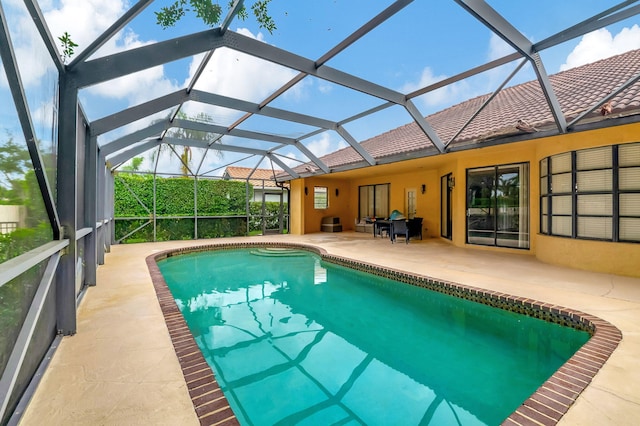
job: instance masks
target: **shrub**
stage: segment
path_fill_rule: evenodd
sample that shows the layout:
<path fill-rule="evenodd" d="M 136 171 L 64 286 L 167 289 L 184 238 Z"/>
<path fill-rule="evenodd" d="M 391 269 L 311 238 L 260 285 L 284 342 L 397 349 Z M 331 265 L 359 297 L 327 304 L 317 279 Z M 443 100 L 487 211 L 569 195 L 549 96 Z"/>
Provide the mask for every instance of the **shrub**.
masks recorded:
<path fill-rule="evenodd" d="M 246 216 L 246 197 L 247 189 L 244 182 L 207 179 L 197 179 L 197 190 L 198 238 L 209 238 L 246 235 L 247 231 Z M 169 178 L 156 177 L 156 241 L 193 239 L 195 234 L 194 209 L 194 179 L 185 177 Z M 154 180 L 152 175 L 138 175 L 121 173 L 116 175 L 114 189 L 114 210 L 116 218 L 140 218 L 127 220 L 116 220 L 115 225 L 116 239 L 121 238 L 153 218 L 153 190 Z M 126 238 L 122 242 L 133 242 L 154 241 L 153 224 L 149 223 Z M 200 216 L 230 216 L 221 218 L 209 218 Z M 249 185 L 249 196 L 253 195 L 253 188 Z"/>

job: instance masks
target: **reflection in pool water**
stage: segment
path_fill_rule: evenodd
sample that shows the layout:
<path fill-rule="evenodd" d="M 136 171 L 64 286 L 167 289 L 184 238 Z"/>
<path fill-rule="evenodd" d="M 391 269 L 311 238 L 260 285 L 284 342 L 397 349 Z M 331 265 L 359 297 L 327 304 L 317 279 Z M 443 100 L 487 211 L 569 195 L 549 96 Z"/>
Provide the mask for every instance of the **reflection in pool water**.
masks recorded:
<path fill-rule="evenodd" d="M 198 344 L 241 423 L 258 425 L 325 424 L 411 425 L 416 424 L 497 424 L 506 418 L 590 337 L 587 333 L 371 275 L 323 262 L 314 254 L 301 251 L 290 257 L 285 251 L 269 256 L 252 254 L 248 249 L 197 253 L 169 258 L 159 262 L 160 269 Z"/>

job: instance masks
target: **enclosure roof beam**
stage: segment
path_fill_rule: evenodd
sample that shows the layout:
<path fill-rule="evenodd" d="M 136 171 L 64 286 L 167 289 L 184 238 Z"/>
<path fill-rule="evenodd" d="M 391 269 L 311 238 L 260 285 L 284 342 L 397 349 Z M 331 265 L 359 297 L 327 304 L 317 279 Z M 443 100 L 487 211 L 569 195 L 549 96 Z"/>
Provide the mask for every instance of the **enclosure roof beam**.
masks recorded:
<path fill-rule="evenodd" d="M 532 53 L 532 42 L 529 40 L 519 31 L 483 0 L 454 0 L 465 10 L 516 50 L 522 55 L 533 60 Z"/>
<path fill-rule="evenodd" d="M 501 66 L 522 58 L 522 55 L 517 52 L 515 52 L 505 56 L 470 69 L 458 74 L 429 85 L 410 93 L 406 95 L 407 99 L 412 99 L 415 97 L 428 93 L 481 73 Z"/>
<path fill-rule="evenodd" d="M 417 124 L 428 137 L 431 141 L 433 145 L 437 148 L 440 153 L 445 153 L 445 146 L 436 132 L 423 116 L 413 102 L 409 100 L 405 106 L 406 109 L 412 117 Z"/>
<path fill-rule="evenodd" d="M 36 0 L 25 0 L 24 2 L 27 9 L 31 15 L 32 19 L 51 58 L 59 73 L 66 72 L 59 52 L 56 47 L 56 43 L 53 38 L 40 8 Z"/>
<path fill-rule="evenodd" d="M 311 152 L 304 144 L 297 140 L 294 145 L 294 146 L 306 156 L 315 164 L 325 173 L 329 173 L 329 169 L 327 165 L 320 159 Z"/>
<path fill-rule="evenodd" d="M 145 139 L 152 137 L 159 137 L 160 133 L 167 128 L 167 123 L 163 122 L 159 122 L 151 125 L 145 128 L 131 133 L 113 141 L 106 143 L 99 147 L 100 151 L 106 156 L 128 147 L 128 146 L 142 141 Z"/>
<path fill-rule="evenodd" d="M 397 0 L 392 4 L 343 40 L 315 61 L 315 68 L 318 68 L 347 48 L 365 35 L 401 10 L 414 0 Z M 275 91 L 260 103 L 260 108 L 264 107 L 301 81 L 307 76 L 307 73 L 301 72 Z M 249 118 L 252 113 L 248 113 L 235 122 L 232 127 L 236 127 Z"/>
<path fill-rule="evenodd" d="M 225 33 L 233 20 L 243 6 L 243 0 L 234 0 L 233 4 L 231 5 L 227 15 L 220 26 L 221 34 Z M 200 63 L 191 80 L 187 88 L 187 93 L 191 92 L 193 88 L 197 82 L 200 78 L 211 58 L 216 50 L 209 50 L 206 54 Z"/>
<path fill-rule="evenodd" d="M 406 106 L 406 95 L 327 66 L 318 66 L 316 62 L 248 37 L 229 31 L 223 33 L 218 29 L 214 29 L 174 39 L 81 63 L 74 70 L 73 78 L 76 86 L 80 88 L 132 73 L 208 50 L 223 46 L 305 73 L 393 103 Z M 419 128 L 426 128 L 423 121 Z M 433 141 L 433 133 L 428 137 Z"/>
<path fill-rule="evenodd" d="M 121 30 L 150 4 L 154 1 L 152 0 L 140 0 L 135 5 L 130 8 L 116 21 L 88 46 L 77 54 L 75 58 L 69 64 L 69 69 L 73 69 L 80 63 L 93 54 L 117 33 Z"/>
<path fill-rule="evenodd" d="M 220 28 L 212 29 L 136 48 L 88 61 L 82 62 L 69 71 L 73 76 L 78 89 L 110 80 L 191 56 L 226 45 Z M 232 34 L 228 30 L 225 34 Z"/>
<path fill-rule="evenodd" d="M 111 170 L 116 168 L 123 163 L 147 151 L 152 149 L 162 143 L 159 139 L 154 139 L 141 144 L 119 152 L 105 157 L 106 161 L 111 165 Z"/>
<path fill-rule="evenodd" d="M 533 49 L 538 52 L 576 38 L 588 33 L 636 15 L 640 13 L 640 5 L 634 6 L 616 13 L 615 12 L 639 1 L 637 0 L 626 0 L 588 19 L 534 44 Z"/>
<path fill-rule="evenodd" d="M 206 141 L 191 139 L 169 137 L 165 137 L 162 142 L 174 145 L 179 145 L 200 148 L 213 149 L 221 151 L 226 151 L 246 154 L 267 156 L 268 151 L 254 148 L 249 148 L 230 145 L 216 144 L 213 146 L 209 145 Z"/>
<path fill-rule="evenodd" d="M 355 139 L 343 126 L 338 126 L 336 131 L 359 155 L 370 165 L 375 165 L 376 161 Z"/>
<path fill-rule="evenodd" d="M 172 122 L 159 122 L 110 142 L 105 144 L 100 147 L 101 152 L 106 156 L 110 155 L 132 145 L 150 137 L 157 136 L 159 137 L 162 132 L 170 128 L 181 128 L 221 135 L 227 135 L 242 138 L 251 139 L 294 146 L 325 172 L 329 171 L 328 167 L 301 143 L 296 139 L 256 132 L 236 129 L 230 131 L 225 127 L 211 124 L 192 121 L 188 120 L 177 119 Z M 167 142 L 171 140 L 181 141 L 190 139 L 186 139 L 171 137 L 164 137 L 162 141 L 173 144 L 174 142 Z M 206 140 L 196 146 L 209 149 L 210 145 Z M 215 144 L 215 150 L 224 145 Z M 178 144 L 184 145 L 186 144 L 175 142 Z"/>
<path fill-rule="evenodd" d="M 563 133 L 566 132 L 567 126 L 566 120 L 544 67 L 541 59 L 538 53 L 534 51 L 533 44 L 508 21 L 483 0 L 454 0 L 463 8 L 480 22 L 501 38 L 519 52 L 531 62 L 548 105 L 556 123 L 559 132 Z"/>
<path fill-rule="evenodd" d="M 445 145 L 445 148 L 449 146 L 467 127 L 493 100 L 508 83 L 521 69 L 528 61 L 524 57 L 518 65 L 490 96 L 486 98 L 482 104 L 465 122 L 458 130 L 449 140 Z"/>
<path fill-rule="evenodd" d="M 589 108 L 584 111 L 571 121 L 568 125 L 569 128 L 572 128 L 578 122 L 597 108 L 601 105 L 612 99 L 627 88 L 634 84 L 640 80 L 640 72 L 638 72 L 624 83 L 603 98 L 597 101 Z"/>
<path fill-rule="evenodd" d="M 188 120 L 176 119 L 167 126 L 170 128 L 181 128 L 198 131 L 233 136 L 243 138 L 259 140 L 276 143 L 283 143 L 289 145 L 293 145 L 296 143 L 296 139 L 281 136 L 258 132 L 236 129 L 229 131 L 227 127 L 206 123 Z"/>
<path fill-rule="evenodd" d="M 144 103 L 125 109 L 118 112 L 90 122 L 90 132 L 91 136 L 97 136 L 157 113 L 176 106 L 188 100 L 189 96 L 183 89 L 178 91 L 165 95 Z"/>
<path fill-rule="evenodd" d="M 189 100 L 196 101 L 254 114 L 298 123 L 328 129 L 335 129 L 338 123 L 316 117 L 266 106 L 264 108 L 259 104 L 215 94 L 196 90 L 190 92 Z"/>
<path fill-rule="evenodd" d="M 267 156 L 271 160 L 276 163 L 291 176 L 294 178 L 296 178 L 300 177 L 298 173 L 297 173 L 285 163 L 278 158 L 277 156 L 272 153 L 268 153 Z"/>
<path fill-rule="evenodd" d="M 228 48 L 296 70 L 361 92 L 366 94 L 393 102 L 397 104 L 403 105 L 406 97 L 401 93 L 327 66 L 317 67 L 316 62 L 244 35 L 228 31 L 225 35 L 225 44 Z"/>
<path fill-rule="evenodd" d="M 20 75 L 14 50 L 2 3 L 0 3 L 0 61 L 4 68 L 7 81 L 9 87 L 29 153 L 39 189 L 42 195 L 44 205 L 52 228 L 53 239 L 59 240 L 62 236 L 61 223 L 55 203 L 42 158 L 36 142 L 37 138 L 26 96 L 23 83 Z"/>
<path fill-rule="evenodd" d="M 257 104 L 233 98 L 201 91 L 195 89 L 189 93 L 182 89 L 172 93 L 162 96 L 139 105 L 134 106 L 93 121 L 90 126 L 91 136 L 98 136 L 151 115 L 179 105 L 188 101 L 199 102 L 268 117 L 322 128 L 335 130 L 337 126 L 336 122 L 312 116 L 270 107 L 261 107 Z"/>
<path fill-rule="evenodd" d="M 411 116 L 439 150 L 444 151 L 444 145 L 431 127 L 417 111 L 413 105 L 408 102 L 404 94 L 376 84 L 327 66 L 317 67 L 315 62 L 275 47 L 236 33 L 227 33 L 230 42 L 228 47 L 256 57 L 280 64 L 299 71 L 340 85 L 405 107 Z M 371 164 L 372 158 L 367 152 L 362 158 Z M 363 156 L 364 149 L 356 149 L 359 154 Z M 356 146 L 347 140 L 354 148 Z"/>
<path fill-rule="evenodd" d="M 534 59 L 531 61 L 535 72 L 548 105 L 556 123 L 557 128 L 560 133 L 567 133 L 567 122 L 559 102 L 556 96 L 547 73 L 544 67 L 544 65 L 538 53 L 533 53 Z"/>
<path fill-rule="evenodd" d="M 242 138 L 258 140 L 294 146 L 310 159 L 314 164 L 327 173 L 329 170 L 327 166 L 301 143 L 297 140 L 280 136 L 256 132 L 237 129 L 229 130 L 225 127 L 204 123 L 186 120 L 177 119 L 172 122 L 170 126 L 193 130 L 233 136 Z M 215 148 L 218 149 L 218 144 Z"/>

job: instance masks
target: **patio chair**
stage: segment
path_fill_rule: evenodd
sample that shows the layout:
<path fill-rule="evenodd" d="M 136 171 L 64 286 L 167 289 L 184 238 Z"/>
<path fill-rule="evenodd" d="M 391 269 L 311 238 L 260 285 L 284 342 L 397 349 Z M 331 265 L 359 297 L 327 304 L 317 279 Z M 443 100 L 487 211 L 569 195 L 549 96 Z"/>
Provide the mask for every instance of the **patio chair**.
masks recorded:
<path fill-rule="evenodd" d="M 411 237 L 415 237 L 419 236 L 421 241 L 423 239 L 422 236 L 422 224 L 423 218 L 419 217 L 414 217 L 413 219 L 409 219 L 407 225 L 409 229 L 409 236 Z"/>
<path fill-rule="evenodd" d="M 405 243 L 409 243 L 409 229 L 407 225 L 407 221 L 404 219 L 399 220 L 393 220 L 390 229 L 390 234 L 391 242 L 394 243 L 397 236 L 403 236 L 405 239 Z"/>
<path fill-rule="evenodd" d="M 390 232 L 391 222 L 387 220 L 376 220 L 373 224 L 373 233 L 374 237 L 379 236 L 383 237 L 384 235 L 382 234 L 387 234 L 387 236 L 390 236 Z"/>

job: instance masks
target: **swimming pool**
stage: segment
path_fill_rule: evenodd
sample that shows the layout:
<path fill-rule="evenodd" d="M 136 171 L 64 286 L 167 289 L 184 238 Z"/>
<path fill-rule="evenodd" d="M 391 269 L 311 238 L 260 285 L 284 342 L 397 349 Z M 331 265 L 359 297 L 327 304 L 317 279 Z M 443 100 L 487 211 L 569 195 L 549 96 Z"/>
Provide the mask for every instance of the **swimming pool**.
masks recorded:
<path fill-rule="evenodd" d="M 172 257 L 160 263 L 162 271 L 191 330 L 241 422 L 248 424 L 325 424 L 336 422 L 359 424 L 445 424 L 451 421 L 466 424 L 496 424 L 508 416 L 588 339 L 588 334 L 554 324 L 413 286 L 394 283 L 383 277 L 345 269 L 308 252 L 293 256 L 280 252 L 249 254 L 250 250 Z M 387 270 L 388 275 L 405 282 L 410 275 Z M 437 283 L 451 288 L 451 293 L 465 291 L 464 286 Z M 186 279 L 192 280 L 188 288 L 174 287 Z M 249 278 L 252 271 L 260 272 L 259 278 Z M 228 266 L 245 264 L 239 271 Z M 273 256 L 288 255 L 274 263 Z M 371 265 L 360 265 L 363 270 L 371 270 Z M 250 255 L 251 261 L 238 257 Z M 423 317 L 425 311 L 435 314 Z"/>

